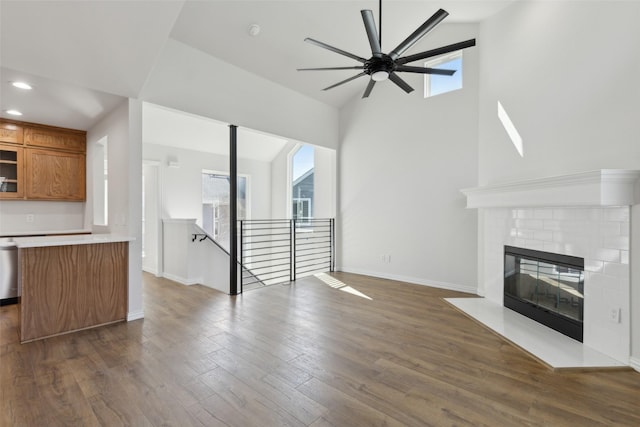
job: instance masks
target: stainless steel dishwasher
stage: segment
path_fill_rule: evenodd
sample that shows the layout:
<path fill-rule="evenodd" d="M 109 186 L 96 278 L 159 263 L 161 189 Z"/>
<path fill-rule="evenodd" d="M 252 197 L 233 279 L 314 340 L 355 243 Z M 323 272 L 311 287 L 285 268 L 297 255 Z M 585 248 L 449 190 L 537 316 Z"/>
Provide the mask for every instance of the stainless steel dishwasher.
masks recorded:
<path fill-rule="evenodd" d="M 18 260 L 17 247 L 11 238 L 0 238 L 0 305 L 12 304 L 17 302 L 18 292 Z"/>

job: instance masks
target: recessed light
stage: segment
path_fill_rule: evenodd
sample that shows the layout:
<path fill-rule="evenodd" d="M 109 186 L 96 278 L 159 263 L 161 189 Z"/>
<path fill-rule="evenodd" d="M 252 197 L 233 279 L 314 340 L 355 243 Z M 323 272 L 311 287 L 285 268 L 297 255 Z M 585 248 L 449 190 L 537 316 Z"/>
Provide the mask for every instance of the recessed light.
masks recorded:
<path fill-rule="evenodd" d="M 32 88 L 32 86 L 27 83 L 19 81 L 14 81 L 16 82 L 12 82 L 12 85 L 17 88 L 27 90 L 31 90 Z"/>
<path fill-rule="evenodd" d="M 8 109 L 10 110 L 6 110 L 6 113 L 11 115 L 18 116 L 22 116 L 22 113 L 20 111 L 12 109 Z"/>

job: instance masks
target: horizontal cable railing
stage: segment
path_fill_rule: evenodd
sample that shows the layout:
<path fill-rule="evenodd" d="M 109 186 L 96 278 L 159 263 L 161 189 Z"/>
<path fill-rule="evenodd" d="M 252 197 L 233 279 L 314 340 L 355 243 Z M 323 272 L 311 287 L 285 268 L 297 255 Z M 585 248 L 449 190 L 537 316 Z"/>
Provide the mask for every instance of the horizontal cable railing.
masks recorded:
<path fill-rule="evenodd" d="M 333 271 L 335 258 L 334 251 L 335 230 L 334 219 L 306 219 L 302 220 L 239 220 L 239 242 L 240 262 L 243 268 L 240 282 L 240 290 L 262 286 L 295 281 L 297 276 L 302 276 L 324 271 Z"/>

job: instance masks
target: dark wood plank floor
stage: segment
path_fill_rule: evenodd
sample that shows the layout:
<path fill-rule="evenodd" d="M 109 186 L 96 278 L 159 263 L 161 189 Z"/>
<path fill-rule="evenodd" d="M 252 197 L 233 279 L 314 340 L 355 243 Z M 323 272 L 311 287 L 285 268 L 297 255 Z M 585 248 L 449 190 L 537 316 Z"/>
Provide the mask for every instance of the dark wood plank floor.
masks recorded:
<path fill-rule="evenodd" d="M 633 371 L 589 372 L 553 372 L 452 308 L 441 298 L 465 296 L 460 293 L 336 272 L 328 285 L 314 277 L 302 279 L 292 286 L 271 286 L 233 298 L 201 286 L 186 287 L 145 274 L 145 319 L 62 336 L 23 345 L 18 344 L 16 306 L 0 307 L 0 426 L 315 426 L 584 426 L 640 426 L 640 373 Z M 345 292 L 355 289 L 371 299 Z"/>

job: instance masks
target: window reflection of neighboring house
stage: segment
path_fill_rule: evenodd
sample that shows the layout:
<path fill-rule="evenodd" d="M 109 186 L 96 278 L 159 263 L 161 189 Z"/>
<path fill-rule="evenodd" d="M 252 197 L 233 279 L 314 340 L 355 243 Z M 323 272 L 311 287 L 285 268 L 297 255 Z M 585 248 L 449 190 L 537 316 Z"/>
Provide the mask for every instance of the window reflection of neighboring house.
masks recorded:
<path fill-rule="evenodd" d="M 227 249 L 229 248 L 230 234 L 230 196 L 229 179 L 228 175 L 216 174 L 203 172 L 203 199 L 202 203 L 203 215 L 203 229 L 213 236 L 215 240 Z M 245 219 L 246 215 L 246 196 L 247 178 L 243 176 L 238 176 L 238 219 Z"/>
<path fill-rule="evenodd" d="M 313 217 L 314 180 L 314 169 L 312 168 L 293 181 L 292 192 L 292 209 L 293 219 L 308 219 Z"/>

